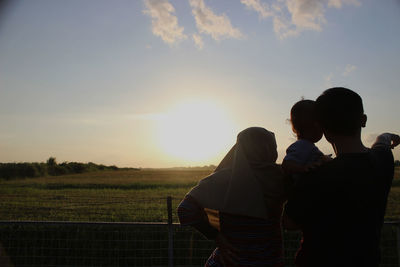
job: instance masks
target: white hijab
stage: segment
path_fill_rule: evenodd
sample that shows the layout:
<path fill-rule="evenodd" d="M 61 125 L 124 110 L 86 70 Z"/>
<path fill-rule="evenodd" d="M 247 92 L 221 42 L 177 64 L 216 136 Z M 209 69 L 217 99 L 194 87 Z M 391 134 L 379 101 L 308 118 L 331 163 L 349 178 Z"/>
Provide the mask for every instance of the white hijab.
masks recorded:
<path fill-rule="evenodd" d="M 252 127 L 244 130 L 238 134 L 236 143 L 224 158 L 213 173 L 209 176 L 201 180 L 198 185 L 191 190 L 188 194 L 194 198 L 202 207 L 216 210 L 227 213 L 260 218 L 268 218 L 268 207 L 275 204 L 279 205 L 283 203 L 284 199 L 284 187 L 283 174 L 280 167 L 275 164 L 277 157 L 276 143 L 274 133 L 270 132 L 263 128 L 257 127 Z"/>

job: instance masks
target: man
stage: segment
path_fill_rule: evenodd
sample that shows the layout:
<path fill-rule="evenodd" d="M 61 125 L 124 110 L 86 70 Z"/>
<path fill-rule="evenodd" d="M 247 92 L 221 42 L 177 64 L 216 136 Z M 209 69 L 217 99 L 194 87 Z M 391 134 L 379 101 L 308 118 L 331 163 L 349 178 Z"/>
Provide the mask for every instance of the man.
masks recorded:
<path fill-rule="evenodd" d="M 303 175 L 295 185 L 286 205 L 283 220 L 284 227 L 288 229 L 301 229 L 303 233 L 303 239 L 295 261 L 298 267 L 330 266 L 341 267 L 349 266 L 378 267 L 380 260 L 379 245 L 387 199 L 394 173 L 394 164 L 393 157 L 390 147 L 399 144 L 399 136 L 387 134 L 381 135 L 371 149 L 365 147 L 361 140 L 361 128 L 365 127 L 367 118 L 364 112 L 361 98 L 357 93 L 345 88 L 332 88 L 325 91 L 316 101 L 316 112 L 325 137 L 331 144 L 336 154 L 336 158 Z"/>

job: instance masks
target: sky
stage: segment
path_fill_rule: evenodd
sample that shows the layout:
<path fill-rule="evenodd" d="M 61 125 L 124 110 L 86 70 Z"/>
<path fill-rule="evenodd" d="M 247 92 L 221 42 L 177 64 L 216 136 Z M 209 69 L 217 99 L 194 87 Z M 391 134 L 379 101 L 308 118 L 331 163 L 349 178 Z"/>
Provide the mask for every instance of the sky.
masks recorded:
<path fill-rule="evenodd" d="M 370 146 L 378 134 L 384 132 L 400 133 L 399 112 L 400 86 L 400 0 L 214 0 L 68 0 L 13 0 L 0 5 L 0 162 L 44 162 L 52 155 L 59 162 L 69 161 L 91 162 L 124 167 L 164 167 L 216 165 L 235 142 L 237 134 L 243 129 L 253 126 L 263 127 L 275 133 L 280 163 L 285 154 L 285 150 L 295 139 L 289 121 L 291 106 L 301 98 L 316 99 L 326 88 L 342 86 L 352 89 L 361 95 L 368 121 L 362 133 L 364 144 Z M 333 153 L 332 148 L 324 139 L 316 144 L 325 154 Z M 400 159 L 400 148 L 394 151 L 395 159 Z"/>

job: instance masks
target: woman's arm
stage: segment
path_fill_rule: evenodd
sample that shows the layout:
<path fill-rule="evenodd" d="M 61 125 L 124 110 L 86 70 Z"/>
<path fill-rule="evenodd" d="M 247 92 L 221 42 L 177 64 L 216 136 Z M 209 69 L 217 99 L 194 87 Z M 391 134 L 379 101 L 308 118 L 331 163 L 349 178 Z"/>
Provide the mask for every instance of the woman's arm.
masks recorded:
<path fill-rule="evenodd" d="M 180 223 L 185 226 L 188 225 L 193 227 L 201 233 L 208 239 L 216 239 L 218 234 L 218 230 L 214 228 L 209 224 L 207 216 L 204 210 L 196 201 L 192 196 L 186 195 L 185 197 L 179 205 L 177 211 Z"/>

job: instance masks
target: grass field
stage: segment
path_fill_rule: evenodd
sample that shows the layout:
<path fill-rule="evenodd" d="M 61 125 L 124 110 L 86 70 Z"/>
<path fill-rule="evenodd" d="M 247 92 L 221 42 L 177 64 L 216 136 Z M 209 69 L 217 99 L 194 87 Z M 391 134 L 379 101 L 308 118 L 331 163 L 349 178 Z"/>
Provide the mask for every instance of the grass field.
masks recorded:
<path fill-rule="evenodd" d="M 173 199 L 173 207 L 176 207 L 187 191 L 192 187 L 203 177 L 209 174 L 210 170 L 127 170 L 123 171 L 106 171 L 54 177 L 46 177 L 7 181 L 0 181 L 0 220 L 77 221 L 142 222 L 163 222 L 167 221 L 166 202 L 166 197 L 170 195 Z M 385 219 L 389 221 L 400 220 L 400 169 L 397 168 L 388 203 L 388 207 Z M 173 221 L 177 221 L 175 213 Z"/>
<path fill-rule="evenodd" d="M 173 206 L 176 207 L 187 191 L 196 184 L 198 180 L 210 173 L 210 170 L 190 170 L 186 171 L 166 170 L 143 170 L 139 171 L 129 170 L 127 171 L 109 171 L 52 177 L 46 177 L 7 181 L 0 181 L 0 220 L 29 220 L 52 221 L 73 221 L 146 222 L 153 221 L 158 222 L 167 220 L 166 196 L 173 197 Z"/>

